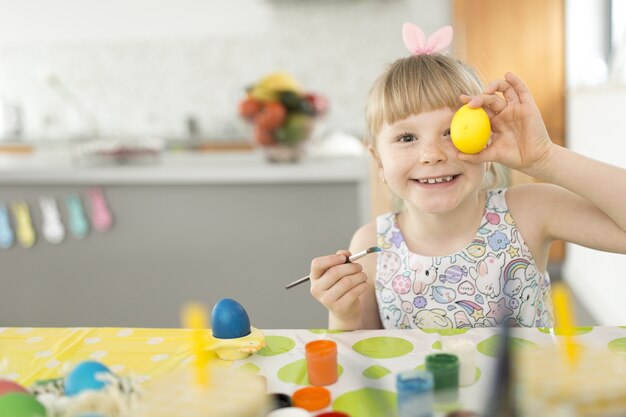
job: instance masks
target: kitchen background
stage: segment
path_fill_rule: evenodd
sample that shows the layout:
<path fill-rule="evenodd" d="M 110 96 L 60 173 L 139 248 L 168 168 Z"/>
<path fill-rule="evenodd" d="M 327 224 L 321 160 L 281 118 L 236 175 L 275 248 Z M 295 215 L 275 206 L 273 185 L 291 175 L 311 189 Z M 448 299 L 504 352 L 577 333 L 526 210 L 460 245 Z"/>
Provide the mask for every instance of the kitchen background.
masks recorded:
<path fill-rule="evenodd" d="M 50 85 L 50 78 L 55 76 L 75 94 L 90 113 L 96 116 L 102 135 L 153 135 L 169 138 L 187 137 L 189 117 L 197 121 L 201 136 L 216 139 L 239 139 L 247 135 L 247 127 L 235 110 L 247 87 L 266 74 L 279 70 L 289 71 L 305 88 L 325 94 L 333 107 L 326 122 L 329 126 L 358 135 L 363 132 L 362 104 L 371 82 L 387 63 L 404 54 L 402 42 L 393 42 L 399 21 L 427 16 L 421 23 L 428 33 L 450 22 L 450 2 L 404 1 L 353 1 L 236 0 L 218 3 L 193 0 L 172 1 L 168 0 L 96 1 L 63 0 L 52 2 L 29 0 L 22 2 L 2 1 L 0 20 L 0 95 L 21 105 L 23 116 L 23 137 L 49 140 L 87 133 L 76 108 L 68 108 Z"/>
<path fill-rule="evenodd" d="M 406 53 L 399 36 L 402 21 L 417 22 L 428 34 L 457 18 L 458 10 L 472 5 L 471 0 L 234 0 L 219 3 L 194 0 L 96 0 L 19 1 L 0 0 L 0 121 L 0 143 L 58 149 L 69 142 L 94 137 L 121 139 L 159 138 L 171 143 L 250 140 L 250 128 L 236 112 L 245 89 L 264 75 L 279 70 L 289 71 L 306 89 L 326 96 L 331 109 L 319 124 L 319 136 L 350 144 L 333 166 L 304 164 L 288 167 L 262 167 L 248 156 L 214 155 L 153 167 L 150 171 L 59 168 L 39 150 L 32 156 L 3 156 L 0 165 L 0 202 L 31 200 L 34 223 L 42 221 L 35 209 L 39 195 L 48 194 L 58 197 L 103 187 L 116 220 L 108 234 L 54 246 L 39 242 L 28 251 L 15 246 L 0 252 L 0 325 L 177 325 L 176 310 L 192 294 L 210 303 L 225 295 L 241 300 L 259 327 L 324 327 L 323 309 L 310 300 L 306 289 L 284 294 L 281 285 L 307 272 L 309 258 L 347 245 L 350 234 L 380 203 L 367 197 L 378 185 L 370 183 L 364 156 L 355 151 L 351 140 L 363 136 L 363 104 L 370 84 L 386 65 Z M 626 0 L 549 0 L 550 4 L 562 5 L 565 115 L 564 140 L 568 148 L 625 167 L 625 32 Z M 556 274 L 565 276 L 595 324 L 624 324 L 626 316 L 615 294 L 626 292 L 626 257 L 567 246 L 565 257 L 551 266 Z M 512 42 L 508 50 L 532 54 L 537 45 Z M 299 222 L 311 223 L 318 233 L 305 244 L 302 237 L 313 233 Z M 245 245 L 240 241 L 214 242 L 230 235 L 245 235 Z M 254 207 L 258 218 L 229 222 L 227 217 L 243 219 L 250 217 L 246 207 Z M 248 282 L 275 278 L 274 289 Z M 281 317 L 265 312 L 269 305 L 278 305 Z M 504 42 L 515 33 L 506 30 L 498 35 Z M 463 27 L 458 27 L 457 48 L 463 40 Z M 250 265 L 245 271 L 234 268 L 236 262 Z M 288 313 L 300 308 L 301 318 Z M 280 227 L 292 232 L 275 235 Z M 267 229 L 258 226 L 259 217 L 266 223 Z M 244 284 L 252 295 L 241 293 Z"/>

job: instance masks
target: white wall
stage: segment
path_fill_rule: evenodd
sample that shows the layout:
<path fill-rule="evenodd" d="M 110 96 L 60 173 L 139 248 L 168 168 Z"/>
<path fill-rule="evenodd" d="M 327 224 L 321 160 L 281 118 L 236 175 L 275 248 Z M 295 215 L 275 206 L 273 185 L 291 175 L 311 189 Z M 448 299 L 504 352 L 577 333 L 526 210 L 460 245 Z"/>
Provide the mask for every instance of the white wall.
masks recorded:
<path fill-rule="evenodd" d="M 269 72 L 283 69 L 291 72 L 306 89 L 324 94 L 330 99 L 331 111 L 327 119 L 329 128 L 342 129 L 357 135 L 363 133 L 363 109 L 365 97 L 371 83 L 387 64 L 406 54 L 401 39 L 401 24 L 405 21 L 417 22 L 429 33 L 451 21 L 450 1 L 406 0 L 319 0 L 232 0 L 224 2 L 197 0 L 28 0 L 20 1 L 0 0 L 0 96 L 23 103 L 26 135 L 32 138 L 67 137 L 68 132 L 80 132 L 84 127 L 42 80 L 42 74 L 52 70 L 98 118 L 103 133 L 171 136 L 185 136 L 185 119 L 190 116 L 197 118 L 204 135 L 215 138 L 243 137 L 247 129 L 235 112 L 245 87 Z"/>
<path fill-rule="evenodd" d="M 611 16 L 608 0 L 589 1 L 585 0 L 566 0 L 566 75 L 568 91 L 566 98 L 566 143 L 569 148 L 586 156 L 622 167 L 626 167 L 626 86 L 617 79 L 609 80 L 611 56 L 615 51 L 610 51 Z M 568 243 L 563 271 L 565 278 L 583 304 L 601 325 L 623 325 L 626 321 L 626 310 L 623 306 L 622 294 L 626 294 L 626 255 L 601 252 Z M 625 196 L 615 196 L 621 200 Z"/>
<path fill-rule="evenodd" d="M 569 88 L 576 88 L 582 85 L 597 85 L 606 81 L 608 72 L 607 61 L 609 53 L 610 33 L 610 0 L 566 0 L 565 12 L 566 26 L 565 50 L 566 66 L 566 83 Z"/>
<path fill-rule="evenodd" d="M 578 89 L 569 94 L 567 102 L 567 139 L 568 147 L 587 156 L 626 168 L 626 86 L 605 86 L 591 89 Z M 623 297 L 626 293 L 626 255 L 601 252 L 569 244 L 564 267 L 564 276 L 582 302 L 601 325 L 623 325 L 626 321 L 626 310 Z M 626 196 L 615 195 L 615 198 L 625 201 Z"/>

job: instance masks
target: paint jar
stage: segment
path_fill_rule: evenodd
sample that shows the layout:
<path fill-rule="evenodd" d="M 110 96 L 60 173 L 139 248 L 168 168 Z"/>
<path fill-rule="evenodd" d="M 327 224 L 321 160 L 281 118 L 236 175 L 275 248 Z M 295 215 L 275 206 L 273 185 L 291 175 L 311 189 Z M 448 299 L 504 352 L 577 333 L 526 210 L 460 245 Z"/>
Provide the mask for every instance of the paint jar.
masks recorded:
<path fill-rule="evenodd" d="M 313 386 L 302 388 L 294 392 L 292 396 L 293 404 L 295 407 L 299 407 L 309 411 L 315 411 L 323 409 L 330 405 L 331 399 L 331 392 L 325 388 L 317 386 Z"/>
<path fill-rule="evenodd" d="M 433 417 L 433 394 L 434 382 L 432 373 L 424 370 L 411 370 L 400 372 L 396 377 L 397 403 L 398 417 Z"/>
<path fill-rule="evenodd" d="M 284 393 L 273 393 L 269 395 L 269 399 L 270 409 L 273 410 L 283 408 L 292 407 L 292 401 L 290 396 Z"/>
<path fill-rule="evenodd" d="M 307 411 L 301 408 L 293 407 L 286 407 L 288 408 L 283 408 L 272 411 L 266 417 L 311 417 L 311 414 Z"/>
<path fill-rule="evenodd" d="M 434 382 L 435 402 L 445 402 L 456 401 L 458 398 L 459 376 L 459 360 L 456 355 L 447 353 L 437 353 L 426 356 L 426 369 L 432 373 Z"/>
<path fill-rule="evenodd" d="M 307 368 L 309 383 L 316 386 L 321 386 L 330 385 L 336 382 L 338 378 L 337 365 L 337 346 L 334 341 L 326 340 L 318 340 L 306 344 L 305 348 Z"/>
<path fill-rule="evenodd" d="M 459 358 L 459 384 L 462 386 L 467 386 L 473 384 L 476 378 L 476 344 L 469 340 L 465 339 L 446 338 L 442 342 L 442 348 L 443 352 L 454 354 Z"/>

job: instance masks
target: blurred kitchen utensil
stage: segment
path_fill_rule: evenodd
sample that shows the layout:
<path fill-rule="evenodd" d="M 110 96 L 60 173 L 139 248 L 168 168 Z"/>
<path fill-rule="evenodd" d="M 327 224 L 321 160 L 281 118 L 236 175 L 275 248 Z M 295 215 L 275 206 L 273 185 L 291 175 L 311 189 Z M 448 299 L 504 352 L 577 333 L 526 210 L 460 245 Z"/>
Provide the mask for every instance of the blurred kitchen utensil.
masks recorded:
<path fill-rule="evenodd" d="M 109 139 L 103 138 L 76 143 L 73 148 L 73 158 L 76 164 L 83 165 L 145 165 L 156 164 L 160 162 L 164 145 L 164 141 L 156 138 L 130 139 Z"/>
<path fill-rule="evenodd" d="M 16 141 L 20 140 L 22 132 L 22 117 L 21 108 L 19 104 L 0 97 L 0 141 Z"/>

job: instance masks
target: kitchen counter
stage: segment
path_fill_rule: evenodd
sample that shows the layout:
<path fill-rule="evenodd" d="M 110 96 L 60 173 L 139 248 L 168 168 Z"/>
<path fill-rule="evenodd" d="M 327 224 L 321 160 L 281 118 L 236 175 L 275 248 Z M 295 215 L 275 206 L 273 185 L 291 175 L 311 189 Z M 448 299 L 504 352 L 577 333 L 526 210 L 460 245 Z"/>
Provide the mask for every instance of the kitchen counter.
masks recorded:
<path fill-rule="evenodd" d="M 225 297 L 235 298 L 247 308 L 257 327 L 310 328 L 327 326 L 327 310 L 309 295 L 307 284 L 288 291 L 283 286 L 308 273 L 312 258 L 347 248 L 354 230 L 371 219 L 368 165 L 365 156 L 310 157 L 297 164 L 268 164 L 259 152 L 189 153 L 165 153 L 160 164 L 139 166 L 74 166 L 68 154 L 36 153 L 30 155 L 0 156 L 0 204 L 11 209 L 19 201 L 29 206 L 36 242 L 32 248 L 23 247 L 16 241 L 7 249 L 0 249 L 0 278 L 6 291 L 0 291 L 0 316 L 5 326 L 120 326 L 171 327 L 177 325 L 178 310 L 183 303 L 193 299 L 212 304 Z M 67 198 L 71 195 L 80 195 L 88 221 L 92 221 L 93 207 L 88 195 L 92 187 L 101 188 L 113 217 L 113 228 L 105 232 L 91 229 L 86 237 L 78 238 L 68 230 L 62 242 L 54 244 L 45 240 L 41 197 L 53 198 L 58 204 L 61 222 L 68 228 L 71 223 Z M 9 210 L 13 229 L 17 224 L 13 210 Z"/>
<path fill-rule="evenodd" d="M 73 161 L 69 152 L 57 151 L 44 151 L 30 154 L 12 155 L 0 155 L 0 184 L 73 184 L 175 184 L 296 183 L 347 182 L 366 181 L 368 176 L 365 156 L 309 157 L 297 164 L 268 164 L 260 151 L 223 152 L 215 153 L 164 152 L 159 163 L 147 165 L 105 165 L 98 166 L 78 165 Z"/>

